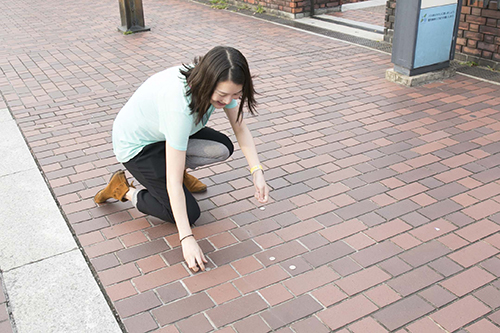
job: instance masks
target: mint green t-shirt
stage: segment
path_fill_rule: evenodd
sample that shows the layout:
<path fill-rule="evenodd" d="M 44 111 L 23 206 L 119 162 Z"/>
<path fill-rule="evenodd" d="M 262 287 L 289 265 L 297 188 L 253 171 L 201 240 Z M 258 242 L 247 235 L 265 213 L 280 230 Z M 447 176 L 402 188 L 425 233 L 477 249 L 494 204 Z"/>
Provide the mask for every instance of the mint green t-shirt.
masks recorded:
<path fill-rule="evenodd" d="M 152 76 L 143 83 L 119 112 L 113 124 L 112 136 L 113 148 L 116 157 L 119 162 L 124 163 L 132 159 L 147 145 L 161 141 L 166 141 L 174 149 L 186 151 L 189 137 L 197 132 L 205 126 L 215 107 L 211 105 L 200 123 L 196 124 L 196 118 L 189 108 L 191 100 L 190 96 L 186 96 L 187 87 L 185 78 L 179 71 L 183 66 L 175 66 L 167 69 Z M 235 99 L 225 108 L 234 108 L 239 104 Z"/>

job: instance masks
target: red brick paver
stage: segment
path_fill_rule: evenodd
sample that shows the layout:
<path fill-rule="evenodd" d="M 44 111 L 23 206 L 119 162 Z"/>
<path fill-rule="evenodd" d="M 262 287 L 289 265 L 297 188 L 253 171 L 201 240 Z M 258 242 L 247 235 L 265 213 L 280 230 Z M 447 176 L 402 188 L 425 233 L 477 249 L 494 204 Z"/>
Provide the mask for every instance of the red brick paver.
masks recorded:
<path fill-rule="evenodd" d="M 0 48 L 0 108 L 8 108 L 18 123 L 41 169 L 127 332 L 338 332 L 496 332 L 500 326 L 499 298 L 500 292 L 500 134 L 500 86 L 459 75 L 445 81 L 408 89 L 385 81 L 385 70 L 392 67 L 389 55 L 192 2 L 177 0 L 144 0 L 146 21 L 153 31 L 125 36 L 115 31 L 119 21 L 118 4 L 112 1 L 81 1 L 71 6 L 52 0 L 31 5 L 19 0 L 5 2 L 0 21 L 5 30 Z M 194 274 L 184 265 L 175 226 L 138 212 L 129 202 L 111 202 L 97 207 L 91 198 L 120 166 L 113 157 L 110 132 L 114 117 L 140 83 L 156 71 L 188 61 L 219 43 L 236 46 L 248 57 L 259 96 L 259 116 L 248 119 L 272 190 L 270 203 L 262 207 L 255 201 L 246 162 L 239 150 L 226 162 L 193 172 L 209 185 L 208 192 L 196 195 L 203 213 L 193 231 L 209 260 L 209 271 Z M 232 135 L 223 113 L 214 113 L 210 126 Z M 5 303 L 0 297 L 0 331 L 7 329 Z"/>

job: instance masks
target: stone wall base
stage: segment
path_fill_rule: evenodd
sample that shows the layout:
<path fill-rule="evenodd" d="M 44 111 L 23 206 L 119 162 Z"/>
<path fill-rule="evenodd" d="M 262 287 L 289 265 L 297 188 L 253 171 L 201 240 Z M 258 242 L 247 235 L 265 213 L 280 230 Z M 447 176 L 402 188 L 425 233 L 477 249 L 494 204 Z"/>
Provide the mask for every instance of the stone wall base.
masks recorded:
<path fill-rule="evenodd" d="M 386 79 L 391 82 L 411 87 L 427 84 L 432 82 L 439 81 L 449 78 L 455 75 L 455 70 L 451 68 L 446 68 L 441 70 L 435 71 L 413 76 L 409 76 L 396 72 L 393 68 L 386 70 Z"/>
<path fill-rule="evenodd" d="M 490 67 L 495 70 L 500 70 L 500 62 L 495 61 L 474 56 L 456 52 L 454 58 L 454 60 L 462 62 L 473 62 L 477 63 L 478 66 L 489 67 Z"/>

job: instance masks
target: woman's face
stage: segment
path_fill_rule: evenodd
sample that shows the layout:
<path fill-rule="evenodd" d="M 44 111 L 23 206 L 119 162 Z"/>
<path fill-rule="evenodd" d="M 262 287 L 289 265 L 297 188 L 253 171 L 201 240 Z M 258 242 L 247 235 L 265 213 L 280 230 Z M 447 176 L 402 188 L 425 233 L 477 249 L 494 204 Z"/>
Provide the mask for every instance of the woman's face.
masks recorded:
<path fill-rule="evenodd" d="M 234 99 L 239 99 L 242 94 L 242 90 L 243 86 L 235 83 L 231 81 L 226 81 L 222 82 L 219 82 L 216 87 L 212 96 L 210 102 L 216 109 L 220 109 L 224 107 L 228 104 Z"/>

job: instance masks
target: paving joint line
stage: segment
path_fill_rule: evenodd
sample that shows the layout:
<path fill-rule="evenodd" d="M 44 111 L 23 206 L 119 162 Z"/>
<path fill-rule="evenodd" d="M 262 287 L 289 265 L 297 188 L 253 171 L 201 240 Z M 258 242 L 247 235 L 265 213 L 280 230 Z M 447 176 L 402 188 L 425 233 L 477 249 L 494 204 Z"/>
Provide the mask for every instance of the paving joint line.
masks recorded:
<path fill-rule="evenodd" d="M 49 191 L 51 196 L 66 224 L 71 234 L 77 245 L 77 248 L 63 252 L 65 253 L 69 253 L 77 249 L 82 254 L 85 261 L 106 302 L 110 309 L 120 329 L 125 333 L 126 331 L 125 326 L 114 305 L 107 293 L 95 269 L 91 263 L 90 259 L 84 250 L 82 245 L 69 221 L 56 196 L 37 158 L 28 142 L 24 133 L 19 126 L 17 120 L 14 116 L 12 111 L 2 92 L 0 90 L 0 96 L 6 103 L 6 108 L 11 116 L 16 125 L 16 126 L 24 141 L 24 143 L 28 149 L 37 168 L 37 170 L 41 175 L 43 180 Z M 54 258 L 63 253 L 58 254 L 50 257 Z M 40 262 L 49 258 L 45 258 L 37 261 Z M 34 261 L 28 264 L 35 263 Z M 9 269 L 11 272 L 13 269 Z M 20 266 L 16 268 L 22 267 Z"/>
<path fill-rule="evenodd" d="M 49 188 L 50 188 L 50 187 L 49 186 Z M 478 320 L 479 320 L 479 319 L 478 318 Z"/>
<path fill-rule="evenodd" d="M 17 333 L 18 332 L 16 323 L 15 319 L 13 315 L 11 304 L 4 279 L 3 276 L 3 272 L 0 268 L 0 290 L 3 294 L 5 298 L 5 303 L 7 311 L 8 317 L 7 321 L 9 322 L 13 331 L 13 333 Z"/>
<path fill-rule="evenodd" d="M 64 251 L 60 252 L 56 254 L 49 256 L 23 264 L 22 265 L 13 267 L 3 271 L 4 272 L 11 272 L 24 267 L 42 262 L 46 260 L 56 258 L 56 257 L 70 253 L 76 250 L 78 250 L 78 247 L 77 247 Z"/>
<path fill-rule="evenodd" d="M 429 316 L 440 311 L 443 307 L 436 307 L 424 297 L 420 296 L 419 293 L 426 290 L 435 284 L 432 284 L 415 291 L 410 294 L 403 296 L 397 290 L 393 290 L 402 298 L 374 311 L 373 312 L 343 326 L 336 329 L 348 328 L 347 327 L 368 317 L 372 314 L 403 300 L 413 296 L 417 296 L 435 309 L 427 313 L 425 316 Z M 492 285 L 490 281 L 488 284 L 484 284 L 461 296 L 457 296 L 456 299 L 446 303 L 446 307 L 459 301 L 469 296 L 471 296 L 478 299 L 473 293 L 488 285 Z M 349 295 L 349 297 L 335 304 L 336 305 L 346 302 L 353 298 L 363 294 L 380 286 L 380 283 L 355 294 Z M 432 267 L 429 264 L 443 257 L 439 257 L 432 260 L 419 266 L 414 267 L 401 258 L 400 259 L 412 267 L 412 271 L 419 268 L 427 266 L 428 268 L 442 276 L 443 274 L 437 271 Z M 476 266 L 471 266 L 448 276 L 444 276 L 439 281 L 445 281 L 466 271 Z M 493 308 L 486 314 L 482 317 L 477 318 L 473 321 L 465 324 L 467 325 L 482 320 L 490 314 L 496 313 L 497 308 Z M 422 319 L 421 316 L 396 328 L 393 331 L 406 327 Z M 380 262 L 374 264 L 363 268 L 363 270 L 372 267 L 377 267 Z M 359 272 L 358 271 L 345 276 L 338 280 L 342 280 Z M 378 307 L 376 303 L 366 295 L 364 296 Z M 398 257 L 399 253 L 393 256 L 385 259 L 384 260 Z M 408 272 L 404 272 L 396 276 L 396 278 L 402 276 Z M 388 272 L 383 268 L 379 267 L 381 269 L 388 274 L 392 276 L 392 274 Z M 491 256 L 482 260 L 483 261 L 496 256 L 497 254 Z M 433 239 L 421 244 L 426 244 L 436 239 Z M 374 320 L 378 321 L 375 317 Z"/>

